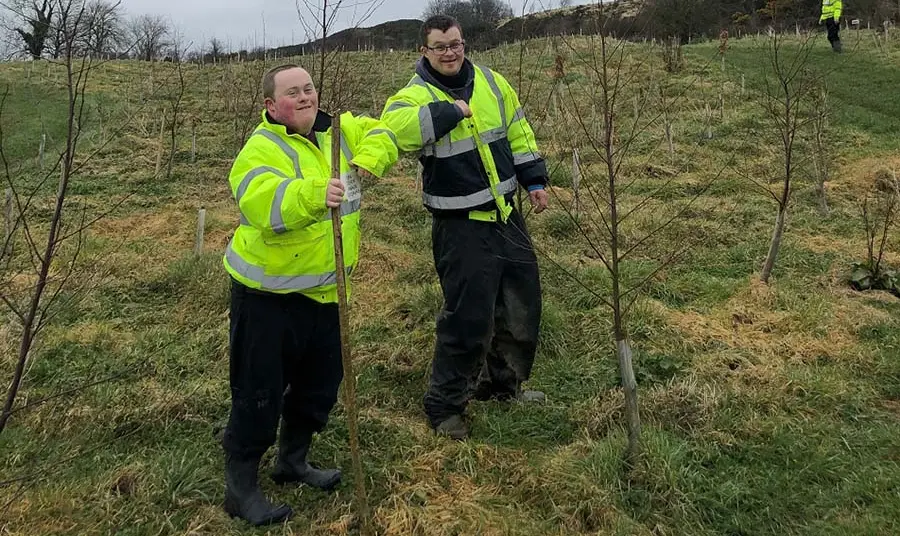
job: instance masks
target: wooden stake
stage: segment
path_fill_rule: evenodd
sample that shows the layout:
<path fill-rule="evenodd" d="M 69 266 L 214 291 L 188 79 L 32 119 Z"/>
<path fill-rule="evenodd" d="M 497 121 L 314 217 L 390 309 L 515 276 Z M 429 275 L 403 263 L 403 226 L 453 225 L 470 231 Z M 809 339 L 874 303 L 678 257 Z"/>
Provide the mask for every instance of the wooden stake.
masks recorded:
<path fill-rule="evenodd" d="M 365 485 L 358 434 L 358 410 L 356 402 L 356 379 L 353 369 L 349 332 L 349 314 L 347 300 L 346 274 L 343 255 L 342 222 L 340 208 L 331 209 L 334 243 L 335 266 L 340 324 L 340 332 L 344 382 L 342 391 L 347 418 L 352 463 L 355 483 L 356 509 L 363 536 L 373 535 Z M 340 178 L 341 147 L 340 114 L 335 112 L 332 122 L 332 145 L 331 149 L 332 178 Z"/>
<path fill-rule="evenodd" d="M 577 149 L 573 149 L 572 177 L 573 187 L 574 209 L 576 217 L 579 215 L 580 207 L 580 186 L 581 176 L 579 155 L 578 157 Z"/>
<path fill-rule="evenodd" d="M 198 216 L 196 233 L 195 246 L 194 251 L 195 255 L 201 255 L 203 251 L 205 225 L 206 211 L 204 208 L 200 208 L 198 212 Z"/>
<path fill-rule="evenodd" d="M 711 123 L 712 115 L 709 104 L 707 102 L 705 106 L 707 124 L 707 128 L 706 135 L 707 139 L 712 139 Z"/>
<path fill-rule="evenodd" d="M 158 177 L 160 173 L 162 160 L 163 150 L 163 140 L 165 120 L 165 115 L 164 112 L 161 116 L 159 132 L 158 145 L 158 150 L 156 163 L 155 170 L 155 176 Z"/>
<path fill-rule="evenodd" d="M 670 122 L 666 122 L 665 127 L 665 133 L 671 162 L 674 163 L 674 144 L 673 139 L 672 126 Z"/>
<path fill-rule="evenodd" d="M 11 234 L 12 236 L 14 226 L 13 221 L 14 220 L 13 215 L 14 206 L 13 201 L 13 194 L 11 188 L 7 188 L 5 193 L 4 218 L 5 223 L 4 232 L 4 244 L 7 249 L 1 252 L 4 257 L 7 251 L 11 250 Z"/>
<path fill-rule="evenodd" d="M 46 133 L 41 133 L 41 140 L 39 146 L 39 168 L 43 170 L 44 164 L 44 157 L 46 141 Z"/>
<path fill-rule="evenodd" d="M 724 120 L 725 112 L 725 85 L 723 81 L 719 97 L 720 103 L 720 120 Z"/>

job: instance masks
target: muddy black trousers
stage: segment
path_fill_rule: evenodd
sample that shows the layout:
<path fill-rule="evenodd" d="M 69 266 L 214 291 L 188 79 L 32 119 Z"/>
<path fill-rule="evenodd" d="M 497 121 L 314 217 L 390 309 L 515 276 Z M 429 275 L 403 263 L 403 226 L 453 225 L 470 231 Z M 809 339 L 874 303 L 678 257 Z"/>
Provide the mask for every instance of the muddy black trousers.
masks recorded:
<path fill-rule="evenodd" d="M 432 230 L 433 255 L 445 302 L 436 322 L 436 341 L 430 385 L 424 399 L 424 409 L 433 428 L 452 415 L 462 415 L 470 398 L 483 400 L 491 398 L 505 399 L 515 396 L 521 385 L 530 375 L 536 353 L 541 313 L 541 294 L 537 261 L 524 221 L 519 212 L 514 210 L 506 223 L 474 220 L 466 217 L 434 216 Z"/>
<path fill-rule="evenodd" d="M 833 19 L 834 18 L 830 18 L 825 20 L 825 24 L 827 33 L 827 38 L 829 42 L 833 47 L 835 43 L 840 41 L 839 34 L 840 24 Z"/>
<path fill-rule="evenodd" d="M 223 447 L 228 454 L 242 459 L 259 457 L 274 444 L 280 417 L 293 429 L 317 432 L 322 430 L 337 399 L 338 389 L 343 376 L 338 308 L 337 304 L 322 304 L 300 294 L 277 294 L 252 290 L 232 280 L 230 322 L 230 381 L 232 400 L 231 412 L 224 436 Z"/>

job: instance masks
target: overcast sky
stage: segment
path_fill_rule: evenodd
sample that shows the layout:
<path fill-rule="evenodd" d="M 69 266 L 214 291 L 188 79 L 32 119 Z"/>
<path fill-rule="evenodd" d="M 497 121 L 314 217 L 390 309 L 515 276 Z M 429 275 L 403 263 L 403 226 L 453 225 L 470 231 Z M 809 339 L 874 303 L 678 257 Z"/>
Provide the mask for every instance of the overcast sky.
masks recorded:
<path fill-rule="evenodd" d="M 231 50 L 265 45 L 269 47 L 305 42 L 305 31 L 299 22 L 295 0 L 123 0 L 122 4 L 128 15 L 157 14 L 169 17 L 186 39 L 194 44 L 203 46 L 213 37 L 218 38 Z M 425 2 L 418 0 L 386 0 L 362 26 L 370 26 L 387 21 L 406 18 L 420 18 Z M 336 30 L 351 26 L 362 14 L 359 7 L 355 16 L 353 7 L 342 10 Z M 528 0 L 529 6 L 557 7 L 559 0 Z M 509 0 L 515 13 L 520 14 L 524 0 Z M 344 0 L 344 4 L 349 6 L 361 4 L 369 0 Z M 572 3 L 588 3 L 583 0 Z"/>

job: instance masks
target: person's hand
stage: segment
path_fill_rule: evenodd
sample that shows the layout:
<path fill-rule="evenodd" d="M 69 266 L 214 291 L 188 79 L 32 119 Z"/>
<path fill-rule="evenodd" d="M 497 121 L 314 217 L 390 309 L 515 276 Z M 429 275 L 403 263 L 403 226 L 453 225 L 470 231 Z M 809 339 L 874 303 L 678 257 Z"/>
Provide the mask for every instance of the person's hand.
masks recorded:
<path fill-rule="evenodd" d="M 326 206 L 330 208 L 337 208 L 341 206 L 344 194 L 344 185 L 339 179 L 333 178 L 329 180 L 326 192 Z"/>
<path fill-rule="evenodd" d="M 468 104 L 463 100 L 459 99 L 455 101 L 456 105 L 463 114 L 464 118 L 471 118 L 473 114 Z"/>
<path fill-rule="evenodd" d="M 549 201 L 549 193 L 544 189 L 537 189 L 529 192 L 529 198 L 535 213 L 540 213 L 547 208 Z"/>
<path fill-rule="evenodd" d="M 351 161 L 351 165 L 356 172 L 360 179 L 364 179 L 368 180 L 378 178 L 374 174 L 363 168 L 359 166 L 354 164 Z"/>

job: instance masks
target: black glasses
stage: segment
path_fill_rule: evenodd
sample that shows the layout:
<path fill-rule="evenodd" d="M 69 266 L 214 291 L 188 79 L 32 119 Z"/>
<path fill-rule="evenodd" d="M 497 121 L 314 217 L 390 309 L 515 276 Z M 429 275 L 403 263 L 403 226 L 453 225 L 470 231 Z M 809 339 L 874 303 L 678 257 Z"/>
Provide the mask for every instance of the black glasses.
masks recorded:
<path fill-rule="evenodd" d="M 425 48 L 434 52 L 438 55 L 442 55 L 450 51 L 457 53 L 461 52 L 465 47 L 465 41 L 457 42 L 448 45 L 440 44 L 433 47 L 425 45 Z"/>

